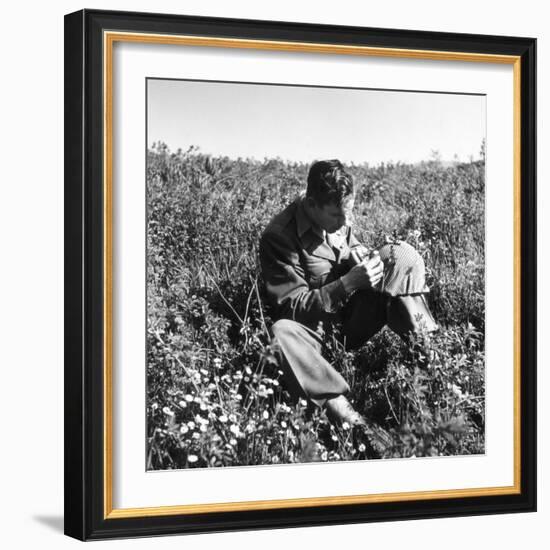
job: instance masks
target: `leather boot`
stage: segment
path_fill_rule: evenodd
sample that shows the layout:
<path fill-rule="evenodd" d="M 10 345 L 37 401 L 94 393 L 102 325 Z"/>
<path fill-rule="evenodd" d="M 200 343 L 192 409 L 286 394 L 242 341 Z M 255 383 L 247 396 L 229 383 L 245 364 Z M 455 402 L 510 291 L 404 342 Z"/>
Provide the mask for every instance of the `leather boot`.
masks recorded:
<path fill-rule="evenodd" d="M 338 396 L 327 400 L 326 405 L 327 415 L 332 422 L 340 425 L 346 422 L 351 426 L 355 426 L 359 425 L 364 426 L 366 425 L 366 421 L 353 407 L 344 395 L 340 395 Z"/>
<path fill-rule="evenodd" d="M 346 421 L 354 430 L 357 443 L 364 439 L 370 448 L 372 457 L 379 458 L 393 445 L 393 441 L 390 435 L 384 429 L 377 425 L 368 423 L 363 416 L 358 413 L 349 402 L 344 395 L 329 399 L 326 403 L 327 414 L 331 422 L 341 425 Z"/>

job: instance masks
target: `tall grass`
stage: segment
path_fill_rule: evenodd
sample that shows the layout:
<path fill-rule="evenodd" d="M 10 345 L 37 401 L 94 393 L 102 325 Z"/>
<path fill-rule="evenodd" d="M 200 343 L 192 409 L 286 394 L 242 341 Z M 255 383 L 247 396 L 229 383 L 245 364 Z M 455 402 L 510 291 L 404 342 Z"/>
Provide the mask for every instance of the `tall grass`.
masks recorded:
<path fill-rule="evenodd" d="M 271 159 L 261 161 L 210 157 L 193 149 L 171 153 L 164 144 L 156 144 L 148 153 L 147 184 L 147 371 L 148 469 L 242 465 L 370 458 L 369 442 L 358 440 L 350 429 L 333 427 L 321 411 L 309 410 L 305 403 L 290 404 L 270 343 L 270 319 L 258 266 L 258 238 L 270 219 L 303 190 L 308 165 Z M 414 245 L 426 261 L 431 307 L 442 328 L 431 344 L 429 368 L 419 371 L 417 357 L 391 332 L 385 329 L 357 352 L 346 352 L 335 340 L 330 343 L 331 359 L 352 386 L 351 401 L 367 417 L 387 429 L 394 440 L 383 456 L 398 457 L 481 453 L 484 449 L 484 161 L 446 166 L 436 160 L 416 165 L 397 164 L 349 166 L 357 185 L 355 232 L 367 246 L 377 247 L 390 234 Z"/>

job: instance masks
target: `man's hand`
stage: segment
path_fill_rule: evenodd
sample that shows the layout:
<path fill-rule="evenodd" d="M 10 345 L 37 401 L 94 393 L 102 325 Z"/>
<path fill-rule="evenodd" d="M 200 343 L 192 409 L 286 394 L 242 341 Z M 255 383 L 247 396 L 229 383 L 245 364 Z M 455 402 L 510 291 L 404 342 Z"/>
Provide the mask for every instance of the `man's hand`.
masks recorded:
<path fill-rule="evenodd" d="M 370 257 L 365 259 L 360 263 L 352 268 L 348 273 L 341 278 L 343 284 L 346 291 L 351 293 L 356 290 L 372 288 L 375 289 L 382 279 L 384 268 L 384 264 L 379 255 L 378 251 L 374 251 Z"/>
<path fill-rule="evenodd" d="M 350 253 L 350 262 L 352 267 L 360 263 L 369 256 L 369 251 L 364 245 L 360 245 L 353 248 Z"/>

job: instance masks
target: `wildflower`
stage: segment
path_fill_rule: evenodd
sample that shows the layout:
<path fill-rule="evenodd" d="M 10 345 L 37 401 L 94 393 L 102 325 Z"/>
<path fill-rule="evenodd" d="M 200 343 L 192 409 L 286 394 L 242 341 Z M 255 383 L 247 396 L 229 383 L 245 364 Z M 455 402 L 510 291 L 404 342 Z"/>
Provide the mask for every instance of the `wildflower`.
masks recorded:
<path fill-rule="evenodd" d="M 221 367 L 222 361 L 220 358 L 216 358 L 213 360 L 213 364 L 216 369 L 219 369 Z"/>
<path fill-rule="evenodd" d="M 264 410 L 262 414 L 262 416 L 265 420 L 269 419 L 269 415 L 268 411 Z"/>
<path fill-rule="evenodd" d="M 229 442 L 231 446 L 236 446 L 237 444 L 237 440 L 233 438 L 229 440 Z"/>
<path fill-rule="evenodd" d="M 236 416 L 234 415 L 236 414 L 231 413 L 229 416 L 229 420 L 232 422 L 236 422 L 237 420 Z"/>
<path fill-rule="evenodd" d="M 365 452 L 366 448 L 366 446 L 362 443 L 361 443 L 358 448 L 359 452 Z"/>
<path fill-rule="evenodd" d="M 195 421 L 197 424 L 208 423 L 208 421 L 204 418 L 199 415 L 195 415 Z"/>
<path fill-rule="evenodd" d="M 334 434 L 332 434 L 331 437 L 332 440 L 336 442 L 338 439 L 338 437 Z"/>
<path fill-rule="evenodd" d="M 194 439 L 198 439 L 200 438 L 200 434 L 198 432 L 194 432 L 192 435 L 193 440 Z"/>
<path fill-rule="evenodd" d="M 191 421 L 190 420 L 187 424 L 187 425 L 191 430 L 195 429 L 196 425 L 195 422 Z"/>
<path fill-rule="evenodd" d="M 228 417 L 224 414 L 222 414 L 219 418 L 220 422 L 225 423 L 228 421 Z"/>
<path fill-rule="evenodd" d="M 327 461 L 328 459 L 328 453 L 327 451 L 323 451 L 321 454 L 321 460 L 323 461 Z"/>
<path fill-rule="evenodd" d="M 206 424 L 201 424 L 200 429 L 201 432 L 205 433 L 207 431 L 207 427 Z"/>
<path fill-rule="evenodd" d="M 193 463 L 197 462 L 198 458 L 196 455 L 190 454 L 192 455 L 188 455 L 188 462 Z"/>
<path fill-rule="evenodd" d="M 179 401 L 178 405 L 182 408 L 186 408 L 187 406 L 187 402 L 183 400 Z"/>
<path fill-rule="evenodd" d="M 235 396 L 235 400 L 240 401 L 243 399 L 242 395 L 238 394 L 236 395 Z"/>
<path fill-rule="evenodd" d="M 156 410 L 158 408 L 158 404 L 155 402 L 154 401 L 151 405 L 151 409 L 154 410 Z"/>
<path fill-rule="evenodd" d="M 194 398 L 192 395 L 188 394 L 186 395 L 185 396 L 185 401 L 190 402 L 188 403 L 193 402 Z"/>
<path fill-rule="evenodd" d="M 300 401 L 299 402 L 302 407 L 306 407 L 307 405 L 307 401 L 304 399 L 300 399 Z"/>
<path fill-rule="evenodd" d="M 456 384 L 452 384 L 451 388 L 453 393 L 456 397 L 461 398 L 463 395 L 461 388 L 457 385 Z"/>
<path fill-rule="evenodd" d="M 234 435 L 238 435 L 240 432 L 238 425 L 232 424 L 229 429 Z"/>
<path fill-rule="evenodd" d="M 350 428 L 350 424 L 346 421 L 344 422 L 343 422 L 342 426 L 343 430 L 349 430 Z"/>
<path fill-rule="evenodd" d="M 201 402 L 200 406 L 200 410 L 204 411 L 207 410 L 207 405 L 203 402 Z"/>
<path fill-rule="evenodd" d="M 287 424 L 286 421 L 282 421 L 280 424 L 282 428 L 287 428 Z"/>
<path fill-rule="evenodd" d="M 279 458 L 277 456 L 273 456 L 272 459 L 272 463 L 275 464 L 279 463 Z"/>
<path fill-rule="evenodd" d="M 188 426 L 184 424 L 182 424 L 180 428 L 180 432 L 183 434 L 186 434 L 189 430 Z"/>
<path fill-rule="evenodd" d="M 168 416 L 174 416 L 174 412 L 168 407 L 166 406 L 161 410 Z"/>

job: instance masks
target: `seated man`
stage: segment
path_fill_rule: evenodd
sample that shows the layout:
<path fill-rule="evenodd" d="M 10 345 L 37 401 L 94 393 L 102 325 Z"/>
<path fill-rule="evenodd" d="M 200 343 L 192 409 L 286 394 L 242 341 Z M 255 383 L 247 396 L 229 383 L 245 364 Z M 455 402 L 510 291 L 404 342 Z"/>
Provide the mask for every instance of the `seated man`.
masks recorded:
<path fill-rule="evenodd" d="M 273 333 L 282 354 L 282 366 L 289 391 L 295 398 L 302 397 L 319 406 L 325 408 L 333 421 L 366 427 L 366 421 L 353 408 L 345 396 L 350 388 L 342 376 L 322 355 L 323 344 L 321 326 L 325 331 L 335 324 L 339 326 L 347 349 L 358 348 L 386 324 L 404 338 L 412 332 L 435 330 L 436 326 L 425 300 L 424 263 L 419 254 L 408 244 L 401 242 L 388 244 L 369 255 L 353 235 L 349 223 L 354 201 L 353 179 L 338 160 L 314 162 L 309 171 L 306 194 L 293 202 L 272 219 L 262 235 L 260 243 L 260 263 L 274 317 Z"/>

